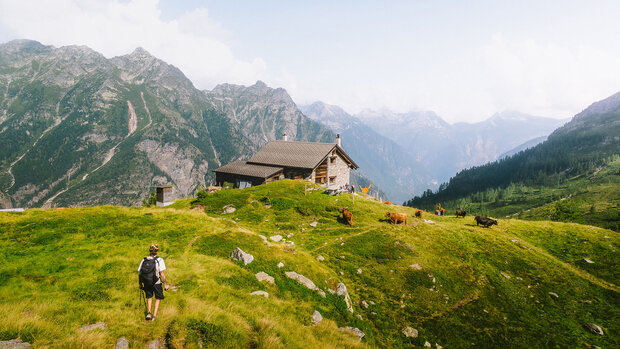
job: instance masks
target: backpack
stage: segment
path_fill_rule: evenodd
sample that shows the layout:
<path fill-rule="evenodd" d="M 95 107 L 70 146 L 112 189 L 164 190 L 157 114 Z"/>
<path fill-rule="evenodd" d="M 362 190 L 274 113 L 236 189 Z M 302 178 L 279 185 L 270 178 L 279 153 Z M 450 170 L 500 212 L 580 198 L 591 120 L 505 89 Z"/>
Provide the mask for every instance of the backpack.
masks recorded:
<path fill-rule="evenodd" d="M 151 259 L 145 257 L 140 268 L 139 275 L 139 280 L 143 285 L 151 287 L 159 280 L 159 276 L 157 274 L 157 270 L 156 266 L 158 263 L 158 257 Z"/>

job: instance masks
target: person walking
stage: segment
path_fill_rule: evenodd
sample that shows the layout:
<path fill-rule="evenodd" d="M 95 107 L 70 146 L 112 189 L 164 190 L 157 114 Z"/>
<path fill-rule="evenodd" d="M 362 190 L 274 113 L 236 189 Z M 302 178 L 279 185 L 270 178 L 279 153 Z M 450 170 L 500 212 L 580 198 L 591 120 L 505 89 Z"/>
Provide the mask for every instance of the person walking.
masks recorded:
<path fill-rule="evenodd" d="M 147 309 L 146 320 L 156 320 L 160 301 L 164 298 L 163 289 L 167 290 L 171 287 L 165 282 L 167 281 L 165 273 L 166 267 L 163 258 L 157 256 L 158 250 L 158 244 L 152 244 L 149 249 L 149 256 L 142 259 L 138 268 L 139 274 L 139 288 L 144 291 L 147 302 Z M 155 302 L 153 312 L 152 314 L 151 311 L 153 296 L 155 296 Z"/>

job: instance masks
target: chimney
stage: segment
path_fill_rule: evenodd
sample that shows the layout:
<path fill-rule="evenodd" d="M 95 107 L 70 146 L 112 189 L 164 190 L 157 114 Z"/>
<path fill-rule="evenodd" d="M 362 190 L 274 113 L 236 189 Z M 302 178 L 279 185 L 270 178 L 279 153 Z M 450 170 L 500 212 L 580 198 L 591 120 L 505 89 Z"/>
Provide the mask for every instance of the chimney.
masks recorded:
<path fill-rule="evenodd" d="M 283 135 L 283 141 L 288 141 L 288 137 L 285 132 Z"/>
<path fill-rule="evenodd" d="M 342 147 L 341 142 L 340 134 L 337 134 L 336 137 L 336 142 L 339 147 Z"/>

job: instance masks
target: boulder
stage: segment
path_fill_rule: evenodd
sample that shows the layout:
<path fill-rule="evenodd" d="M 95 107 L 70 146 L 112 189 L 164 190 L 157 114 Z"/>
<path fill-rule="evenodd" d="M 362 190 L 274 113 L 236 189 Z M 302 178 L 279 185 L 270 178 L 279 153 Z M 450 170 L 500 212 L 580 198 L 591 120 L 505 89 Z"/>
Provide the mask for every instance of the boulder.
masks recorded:
<path fill-rule="evenodd" d="M 223 207 L 221 212 L 223 213 L 221 214 L 228 214 L 232 213 L 236 211 L 236 209 L 233 205 L 229 204 Z"/>
<path fill-rule="evenodd" d="M 246 265 L 250 263 L 254 260 L 254 256 L 245 252 L 238 247 L 234 249 L 234 250 L 231 254 L 231 258 L 238 261 L 241 261 Z"/>
<path fill-rule="evenodd" d="M 348 327 L 343 327 L 339 328 L 339 330 L 345 332 L 356 335 L 360 340 L 366 335 L 363 332 L 357 328 L 355 328 L 347 326 Z"/>
<path fill-rule="evenodd" d="M 262 271 L 255 275 L 257 279 L 259 282 L 266 281 L 271 284 L 274 284 L 274 280 L 275 281 L 273 277 Z"/>
<path fill-rule="evenodd" d="M 323 319 L 322 315 L 321 315 L 316 309 L 312 315 L 312 320 L 315 325 L 319 324 Z"/>
<path fill-rule="evenodd" d="M 320 255 L 316 257 L 316 260 L 319 261 L 323 261 L 326 259 L 321 255 Z"/>
<path fill-rule="evenodd" d="M 591 323 L 587 323 L 583 325 L 583 326 L 591 332 L 598 335 L 604 335 L 604 333 L 601 327 L 595 324 Z"/>
<path fill-rule="evenodd" d="M 96 329 L 102 329 L 102 330 L 106 328 L 106 324 L 102 322 L 97 322 L 99 323 L 91 324 L 87 325 L 77 330 L 80 332 L 87 332 Z"/>
<path fill-rule="evenodd" d="M 279 242 L 284 238 L 280 235 L 273 235 L 275 236 L 271 236 L 270 239 L 275 242 Z"/>
<path fill-rule="evenodd" d="M 129 341 L 124 337 L 122 337 L 118 339 L 116 343 L 115 349 L 129 349 Z"/>
<path fill-rule="evenodd" d="M 0 349 L 28 349 L 32 348 L 31 344 L 27 342 L 24 342 L 20 339 L 12 339 L 14 340 L 4 341 L 0 341 Z"/>
<path fill-rule="evenodd" d="M 418 330 L 408 326 L 402 329 L 402 333 L 407 337 L 414 338 L 418 337 Z"/>
<path fill-rule="evenodd" d="M 291 279 L 292 279 L 310 289 L 318 292 L 321 296 L 325 298 L 326 296 L 324 292 L 325 291 L 320 290 L 311 280 L 302 275 L 295 272 L 286 272 L 285 275 Z"/>
<path fill-rule="evenodd" d="M 251 295 L 255 295 L 264 296 L 266 298 L 270 297 L 269 296 L 269 294 L 267 292 L 259 290 L 260 291 L 257 291 L 251 292 Z"/>

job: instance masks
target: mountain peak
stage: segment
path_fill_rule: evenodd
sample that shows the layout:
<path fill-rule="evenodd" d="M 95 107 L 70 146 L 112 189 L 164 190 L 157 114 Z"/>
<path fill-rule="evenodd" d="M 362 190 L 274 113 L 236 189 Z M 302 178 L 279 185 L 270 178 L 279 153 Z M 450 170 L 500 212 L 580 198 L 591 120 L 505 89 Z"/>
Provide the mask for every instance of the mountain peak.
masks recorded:
<path fill-rule="evenodd" d="M 580 113 L 575 116 L 575 120 L 576 119 L 589 115 L 596 114 L 603 114 L 620 110 L 620 91 L 598 102 L 595 102 L 588 107 Z"/>

